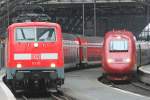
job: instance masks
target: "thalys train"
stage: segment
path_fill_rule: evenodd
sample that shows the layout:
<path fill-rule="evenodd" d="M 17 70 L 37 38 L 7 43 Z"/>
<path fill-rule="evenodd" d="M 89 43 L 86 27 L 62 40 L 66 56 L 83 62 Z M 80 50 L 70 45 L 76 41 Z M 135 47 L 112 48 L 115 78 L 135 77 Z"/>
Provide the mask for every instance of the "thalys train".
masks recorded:
<path fill-rule="evenodd" d="M 107 32 L 105 35 L 103 45 L 104 45 L 103 50 L 102 67 L 103 65 L 104 72 L 107 77 L 107 79 L 112 80 L 127 80 L 131 78 L 133 74 L 134 70 L 136 72 L 139 67 L 143 65 L 149 64 L 150 63 L 149 59 L 150 57 L 149 52 L 150 54 L 150 45 L 148 42 L 142 41 L 137 41 L 132 32 L 125 30 L 112 30 L 114 31 Z"/>
<path fill-rule="evenodd" d="M 56 23 L 44 22 L 23 22 L 21 23 L 15 23 L 9 26 L 7 30 L 8 36 L 6 40 L 6 46 L 5 44 L 6 49 L 5 51 L 6 59 L 5 57 L 6 69 L 6 75 L 4 78 L 5 82 L 11 86 L 13 90 L 17 91 L 21 91 L 27 89 L 35 89 L 37 88 L 49 90 L 55 90 L 63 84 L 64 84 L 64 68 L 68 68 L 73 67 L 75 68 L 80 66 L 81 68 L 83 65 L 96 64 L 100 64 L 102 59 L 101 55 L 102 51 L 102 43 L 103 39 L 98 37 L 87 37 L 77 36 L 72 34 L 62 33 L 60 25 Z"/>

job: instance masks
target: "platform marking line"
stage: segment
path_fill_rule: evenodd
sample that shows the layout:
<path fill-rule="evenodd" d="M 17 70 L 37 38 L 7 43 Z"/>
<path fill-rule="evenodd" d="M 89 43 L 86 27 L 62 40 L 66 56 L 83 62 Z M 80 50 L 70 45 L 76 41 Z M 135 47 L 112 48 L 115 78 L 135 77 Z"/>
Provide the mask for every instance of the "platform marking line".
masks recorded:
<path fill-rule="evenodd" d="M 141 97 L 148 97 L 146 96 L 145 96 L 135 93 L 128 91 L 116 88 L 112 87 L 114 89 L 118 91 L 120 91 L 124 93 L 133 95 Z"/>

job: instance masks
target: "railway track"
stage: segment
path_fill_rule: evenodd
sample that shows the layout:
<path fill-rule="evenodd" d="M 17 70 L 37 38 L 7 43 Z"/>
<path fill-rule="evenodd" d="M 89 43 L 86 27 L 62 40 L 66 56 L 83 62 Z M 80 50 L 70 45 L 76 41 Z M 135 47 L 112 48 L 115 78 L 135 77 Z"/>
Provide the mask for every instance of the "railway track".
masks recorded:
<path fill-rule="evenodd" d="M 127 91 L 142 95 L 150 97 L 150 85 L 140 82 L 138 79 L 136 79 L 129 81 L 109 81 L 104 78 L 100 77 L 98 80 L 103 83 L 110 86 L 111 87 L 116 88 Z"/>
<path fill-rule="evenodd" d="M 28 98 L 27 97 L 23 95 L 22 98 L 24 100 L 28 100 Z"/>
<path fill-rule="evenodd" d="M 65 94 L 61 91 L 56 92 L 58 93 L 51 93 L 51 98 L 52 96 L 54 100 L 76 100 L 71 97 Z"/>
<path fill-rule="evenodd" d="M 58 93 L 50 93 L 42 94 L 38 94 L 34 95 L 36 94 L 32 95 L 34 94 L 29 94 L 17 95 L 16 98 L 18 100 L 75 100 L 75 99 L 65 94 L 61 91 L 56 92 Z"/>

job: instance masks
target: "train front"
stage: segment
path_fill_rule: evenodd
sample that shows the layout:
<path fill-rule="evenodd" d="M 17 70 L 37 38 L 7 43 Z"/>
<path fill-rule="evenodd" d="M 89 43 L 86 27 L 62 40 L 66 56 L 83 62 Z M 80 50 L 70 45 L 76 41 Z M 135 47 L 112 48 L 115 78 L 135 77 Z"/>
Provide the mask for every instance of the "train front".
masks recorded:
<path fill-rule="evenodd" d="M 111 80 L 124 80 L 128 79 L 132 72 L 135 64 L 136 50 L 135 46 L 135 42 L 133 38 L 132 33 L 131 33 L 127 31 L 113 31 L 106 34 L 104 44 L 104 56 L 105 54 L 103 61 L 103 67 L 105 71 L 108 75 L 108 78 Z"/>
<path fill-rule="evenodd" d="M 7 76 L 6 78 L 7 82 L 11 84 L 14 90 L 20 90 L 26 88 L 36 89 L 37 88 L 46 89 L 48 90 L 57 89 L 57 87 L 62 85 L 64 82 L 64 66 L 62 46 L 62 37 L 61 28 L 58 24 L 54 23 L 42 22 L 25 22 L 23 23 L 17 23 L 13 24 L 8 27 L 8 31 L 7 52 L 7 58 L 6 62 L 7 70 Z"/>

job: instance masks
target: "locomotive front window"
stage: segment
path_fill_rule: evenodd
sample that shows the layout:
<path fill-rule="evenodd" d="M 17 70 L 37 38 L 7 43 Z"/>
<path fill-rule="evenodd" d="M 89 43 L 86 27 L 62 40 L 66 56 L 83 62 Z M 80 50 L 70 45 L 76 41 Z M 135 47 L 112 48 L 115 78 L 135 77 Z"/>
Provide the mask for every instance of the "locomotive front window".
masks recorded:
<path fill-rule="evenodd" d="M 40 41 L 55 41 L 56 40 L 55 33 L 55 29 L 53 28 L 37 28 L 36 33 L 37 31 L 37 40 Z"/>
<path fill-rule="evenodd" d="M 112 40 L 110 41 L 110 45 L 109 49 L 110 47 L 110 52 L 116 52 L 114 51 L 121 52 L 127 52 L 128 50 L 128 41 L 126 40 Z"/>
<path fill-rule="evenodd" d="M 15 37 L 16 35 L 16 40 L 19 41 L 56 41 L 55 29 L 53 28 L 43 27 L 45 28 L 41 27 L 20 27 L 16 28 L 16 30 L 15 35 L 16 33 Z"/>
<path fill-rule="evenodd" d="M 35 29 L 33 28 L 16 28 L 16 40 L 19 41 L 31 41 L 35 40 L 35 35 L 36 37 L 35 33 Z"/>

